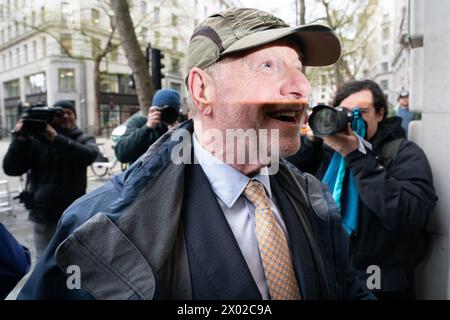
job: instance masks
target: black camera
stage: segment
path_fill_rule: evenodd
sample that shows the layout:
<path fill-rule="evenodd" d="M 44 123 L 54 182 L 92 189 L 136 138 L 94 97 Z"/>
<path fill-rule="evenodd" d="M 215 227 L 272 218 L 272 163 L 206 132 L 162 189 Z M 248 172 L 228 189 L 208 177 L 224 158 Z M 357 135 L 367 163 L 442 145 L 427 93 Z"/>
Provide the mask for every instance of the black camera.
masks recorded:
<path fill-rule="evenodd" d="M 161 121 L 165 123 L 166 124 L 172 124 L 176 122 L 178 118 L 179 114 L 179 110 L 176 109 L 176 108 L 169 106 L 163 106 L 159 107 L 156 107 L 156 110 L 159 110 L 161 113 Z"/>
<path fill-rule="evenodd" d="M 308 121 L 309 125 L 313 132 L 317 136 L 327 136 L 332 135 L 345 130 L 349 123 L 353 122 L 353 112 L 347 108 L 341 107 L 333 107 L 326 105 L 321 104 L 314 107 Z"/>
<path fill-rule="evenodd" d="M 38 104 L 39 105 L 34 105 L 25 111 L 22 115 L 23 125 L 21 131 L 21 133 L 28 135 L 39 135 L 46 131 L 46 126 L 52 122 L 55 117 L 64 117 L 64 109 L 60 107 L 55 107 Z"/>

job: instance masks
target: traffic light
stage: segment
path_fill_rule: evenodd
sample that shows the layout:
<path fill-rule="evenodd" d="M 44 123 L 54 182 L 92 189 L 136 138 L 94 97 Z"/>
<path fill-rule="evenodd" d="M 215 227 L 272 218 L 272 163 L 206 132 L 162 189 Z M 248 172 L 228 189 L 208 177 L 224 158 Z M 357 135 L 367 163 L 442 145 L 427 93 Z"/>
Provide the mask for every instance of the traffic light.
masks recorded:
<path fill-rule="evenodd" d="M 152 77 L 154 89 L 155 90 L 161 89 L 162 85 L 161 81 L 164 76 L 163 72 L 162 74 L 162 69 L 164 68 L 164 64 L 162 62 L 163 57 L 164 59 L 164 55 L 159 48 L 151 48 L 151 59 Z"/>

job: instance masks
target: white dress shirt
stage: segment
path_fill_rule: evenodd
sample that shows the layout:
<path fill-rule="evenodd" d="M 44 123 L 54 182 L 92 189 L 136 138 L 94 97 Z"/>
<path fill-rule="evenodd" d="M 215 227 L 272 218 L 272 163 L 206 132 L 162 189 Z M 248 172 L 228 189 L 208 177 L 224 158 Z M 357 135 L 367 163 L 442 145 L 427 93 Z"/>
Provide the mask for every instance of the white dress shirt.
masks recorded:
<path fill-rule="evenodd" d="M 250 178 L 215 157 L 201 146 L 194 134 L 193 139 L 194 153 L 197 160 L 209 181 L 227 221 L 232 231 L 252 275 L 262 296 L 263 299 L 270 299 L 269 293 L 255 233 L 254 216 L 255 207 L 243 196 L 243 192 Z M 261 169 L 259 174 L 253 177 L 264 185 L 266 192 L 269 197 L 269 203 L 277 221 L 286 235 L 287 235 L 286 227 L 272 197 L 272 196 L 267 166 Z"/>

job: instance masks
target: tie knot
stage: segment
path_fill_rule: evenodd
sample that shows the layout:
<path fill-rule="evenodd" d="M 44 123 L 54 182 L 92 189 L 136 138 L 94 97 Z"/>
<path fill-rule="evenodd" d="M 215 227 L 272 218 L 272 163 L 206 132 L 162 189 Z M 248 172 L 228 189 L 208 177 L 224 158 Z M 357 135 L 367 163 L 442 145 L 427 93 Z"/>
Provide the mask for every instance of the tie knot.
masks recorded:
<path fill-rule="evenodd" d="M 247 199 L 254 205 L 257 210 L 270 208 L 270 205 L 264 187 L 262 183 L 256 180 L 250 180 L 247 185 L 244 191 L 244 194 Z"/>

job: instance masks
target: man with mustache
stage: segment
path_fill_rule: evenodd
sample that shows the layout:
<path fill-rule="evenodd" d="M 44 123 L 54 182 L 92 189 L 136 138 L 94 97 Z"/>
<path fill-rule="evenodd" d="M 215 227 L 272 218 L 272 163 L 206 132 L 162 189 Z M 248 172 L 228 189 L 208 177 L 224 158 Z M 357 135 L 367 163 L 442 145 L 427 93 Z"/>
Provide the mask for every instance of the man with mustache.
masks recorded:
<path fill-rule="evenodd" d="M 294 154 L 300 146 L 299 129 L 310 85 L 302 71 L 303 65 L 316 66 L 333 64 L 340 58 L 341 44 L 330 28 L 318 25 L 290 27 L 280 19 L 267 12 L 245 8 L 234 8 L 210 16 L 198 26 L 191 37 L 187 55 L 188 74 L 186 80 L 191 100 L 193 121 L 189 121 L 165 134 L 131 167 L 95 192 L 80 199 L 64 215 L 52 249 L 47 251 L 46 262 L 39 265 L 21 294 L 21 298 L 172 299 L 358 299 L 371 297 L 357 279 L 351 267 L 347 238 L 341 227 L 338 211 L 319 181 L 312 176 L 300 172 L 280 158 Z M 63 272 L 73 265 L 79 266 L 81 288 L 72 290 L 65 288 L 69 276 Z M 259 152 L 238 162 L 239 152 L 246 152 L 256 144 L 256 150 L 269 150 L 270 162 L 263 161 Z M 181 150 L 184 161 L 180 163 L 175 150 Z M 276 162 L 278 170 L 269 170 Z M 243 135 L 249 138 L 238 140 Z"/>

